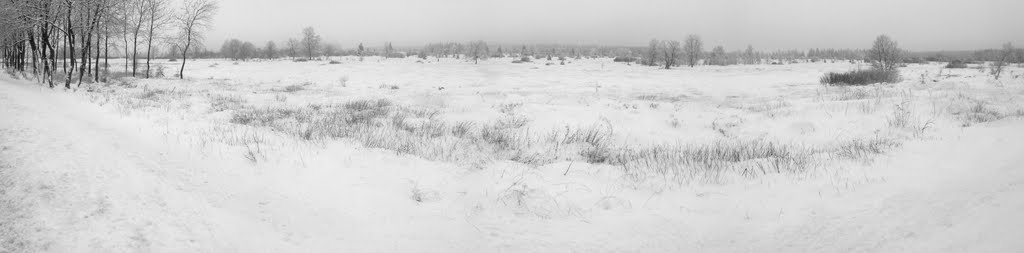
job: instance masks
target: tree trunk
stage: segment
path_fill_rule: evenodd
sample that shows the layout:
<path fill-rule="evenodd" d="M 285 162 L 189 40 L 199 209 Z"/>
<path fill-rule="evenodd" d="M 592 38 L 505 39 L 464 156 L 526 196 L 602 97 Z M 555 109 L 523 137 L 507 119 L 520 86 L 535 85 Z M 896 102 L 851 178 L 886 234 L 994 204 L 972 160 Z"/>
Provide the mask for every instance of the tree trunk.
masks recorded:
<path fill-rule="evenodd" d="M 148 36 L 147 50 L 146 61 L 146 77 L 147 79 L 151 77 L 151 64 L 150 64 L 152 49 L 153 34 L 154 26 L 154 21 L 152 17 L 155 13 L 150 13 L 151 16 L 150 21 Z"/>
<path fill-rule="evenodd" d="M 74 31 L 72 25 L 72 11 L 70 6 L 67 11 L 66 22 L 67 20 L 66 29 L 66 45 L 67 49 L 65 53 L 66 57 L 70 55 L 70 68 L 67 68 L 66 72 L 65 85 L 65 89 L 71 89 L 71 85 L 72 77 L 74 73 L 74 69 L 76 65 L 75 52 L 75 38 Z"/>
<path fill-rule="evenodd" d="M 191 33 L 191 28 L 188 28 L 186 32 L 187 34 L 186 39 L 186 43 L 182 53 L 182 64 L 181 68 L 179 72 L 179 77 L 180 79 L 184 79 L 184 74 L 183 76 L 185 66 L 187 59 L 187 53 L 190 47 L 192 34 Z"/>
<path fill-rule="evenodd" d="M 104 81 L 107 81 L 108 76 L 110 71 L 109 70 L 110 66 L 109 61 L 109 51 L 110 47 L 109 40 L 110 35 L 109 30 L 105 32 L 104 40 L 105 38 L 104 45 L 104 71 L 105 69 Z"/>

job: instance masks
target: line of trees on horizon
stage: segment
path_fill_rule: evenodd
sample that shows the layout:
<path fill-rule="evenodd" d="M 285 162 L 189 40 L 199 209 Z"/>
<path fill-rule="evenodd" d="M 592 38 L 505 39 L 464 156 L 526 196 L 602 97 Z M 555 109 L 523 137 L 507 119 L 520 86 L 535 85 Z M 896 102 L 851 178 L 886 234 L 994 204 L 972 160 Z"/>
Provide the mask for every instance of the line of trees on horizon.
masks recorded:
<path fill-rule="evenodd" d="M 825 49 L 758 51 L 751 44 L 742 50 L 727 51 L 723 46 L 705 46 L 703 39 L 697 34 L 687 35 L 683 41 L 651 39 L 647 47 L 551 44 L 493 45 L 483 41 L 429 43 L 421 47 L 395 48 L 389 41 L 378 47 L 358 46 L 346 49 L 335 43 L 326 43 L 312 26 L 300 30 L 297 38 L 290 38 L 281 42 L 269 41 L 261 45 L 237 39 L 226 40 L 217 52 L 203 48 L 203 32 L 209 28 L 217 8 L 215 0 L 7 0 L 0 2 L 0 46 L 4 68 L 17 71 L 29 71 L 40 81 L 55 87 L 54 80 L 63 81 L 66 88 L 70 88 L 73 80 L 78 82 L 103 80 L 114 74 L 148 78 L 162 75 L 163 71 L 153 71 L 152 60 L 159 57 L 182 62 L 176 77 L 183 78 L 185 66 L 188 58 L 223 58 L 237 61 L 287 59 L 299 61 L 322 60 L 340 56 L 396 58 L 416 57 L 422 60 L 456 59 L 476 63 L 494 58 L 514 58 L 513 62 L 527 62 L 540 59 L 564 62 L 569 59 L 611 58 L 616 62 L 662 67 L 668 69 L 681 66 L 755 64 L 784 64 L 804 62 L 834 62 L 841 61 L 878 63 L 869 49 Z M 960 52 L 916 53 L 898 49 L 899 64 L 954 60 L 1017 63 L 1024 61 L 1024 50 L 1007 45 L 1002 48 Z M 111 73 L 111 57 L 124 59 L 123 74 Z"/>
<path fill-rule="evenodd" d="M 382 47 L 366 47 L 360 42 L 357 47 L 347 50 L 334 43 L 325 43 L 312 27 L 302 29 L 299 39 L 287 39 L 281 48 L 273 41 L 267 41 L 263 47 L 256 47 L 254 43 L 231 39 L 224 42 L 220 51 L 211 56 L 243 61 L 257 59 L 265 60 L 284 58 L 304 61 L 344 56 L 395 58 L 416 57 L 427 61 L 429 57 L 439 61 L 444 58 L 460 59 L 477 63 L 483 59 L 512 57 L 516 58 L 515 63 L 536 59 L 559 60 L 588 58 L 612 58 L 616 61 L 668 68 L 681 66 L 755 64 L 784 64 L 804 62 L 837 62 L 841 61 L 858 62 L 871 61 L 868 49 L 850 49 L 816 48 L 805 50 L 794 50 L 758 51 L 750 44 L 743 50 L 728 51 L 721 45 L 706 49 L 700 35 L 690 34 L 681 42 L 672 40 L 660 41 L 652 38 L 647 48 L 585 45 L 539 44 L 515 46 L 505 45 L 492 46 L 483 41 L 429 43 L 419 48 L 412 47 L 395 49 L 390 42 L 385 42 Z M 900 50 L 901 63 L 948 60 L 952 58 L 941 54 L 924 57 L 909 51 Z M 999 50 L 978 50 L 969 57 L 973 60 L 994 60 L 996 54 L 986 52 Z M 1024 57 L 1014 57 L 1017 62 Z M 1024 50 L 1018 50 L 1019 54 L 1024 54 Z"/>

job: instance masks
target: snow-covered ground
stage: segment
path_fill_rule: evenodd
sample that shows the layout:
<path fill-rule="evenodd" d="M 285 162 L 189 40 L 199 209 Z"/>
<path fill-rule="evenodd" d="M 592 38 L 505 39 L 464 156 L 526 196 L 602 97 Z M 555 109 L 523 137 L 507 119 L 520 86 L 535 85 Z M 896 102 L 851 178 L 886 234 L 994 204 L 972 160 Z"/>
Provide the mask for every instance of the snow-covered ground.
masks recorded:
<path fill-rule="evenodd" d="M 847 88 L 818 85 L 822 73 L 865 67 L 846 63 L 824 63 L 660 69 L 595 60 L 511 64 L 509 59 L 493 59 L 476 65 L 454 60 L 418 62 L 414 59 L 345 58 L 335 65 L 324 62 L 259 62 L 197 61 L 185 70 L 187 79 L 125 80 L 86 85 L 74 92 L 55 91 L 26 81 L 0 77 L 0 252 L 152 251 L 157 252 L 539 252 L 1014 252 L 1024 248 L 1024 166 L 1024 70 L 1014 67 L 998 82 L 978 69 L 942 69 L 939 64 L 905 66 L 902 84 Z M 408 118 L 388 114 L 372 120 L 389 120 L 374 132 L 320 128 L 303 113 L 358 112 L 320 108 L 364 99 L 387 99 L 390 113 L 408 113 Z M 419 132 L 433 124 L 447 126 L 473 121 L 472 134 L 441 133 L 426 135 L 397 135 L 404 126 Z M 711 163 L 672 165 L 677 157 L 652 151 L 706 155 Z M 601 137 L 596 141 L 552 141 L 580 129 Z M 238 120 L 247 113 L 279 113 L 269 122 Z M 502 141 L 476 136 L 495 125 Z M 729 160 L 745 152 L 756 153 L 752 159 Z M 317 134 L 350 133 L 341 139 Z"/>

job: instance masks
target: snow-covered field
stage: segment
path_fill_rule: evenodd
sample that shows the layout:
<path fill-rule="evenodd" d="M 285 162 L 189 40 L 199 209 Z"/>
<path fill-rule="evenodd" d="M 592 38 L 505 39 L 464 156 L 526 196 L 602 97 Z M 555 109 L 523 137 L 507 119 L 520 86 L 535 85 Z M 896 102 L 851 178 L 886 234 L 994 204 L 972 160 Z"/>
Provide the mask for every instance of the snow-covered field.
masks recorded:
<path fill-rule="evenodd" d="M 939 64 L 905 66 L 902 83 L 861 87 L 824 87 L 817 82 L 823 73 L 868 67 L 847 63 L 816 63 L 663 69 L 617 63 L 602 59 L 511 64 L 511 59 L 493 59 L 476 65 L 456 60 L 345 58 L 338 63 L 277 61 L 265 62 L 195 61 L 185 70 L 186 79 L 123 79 L 104 84 L 86 84 L 74 92 L 63 92 L 4 76 L 0 84 L 0 252 L 154 251 L 159 252 L 746 252 L 1014 252 L 1024 248 L 1024 159 L 1024 69 L 1014 67 L 999 81 L 975 68 L 947 70 Z"/>

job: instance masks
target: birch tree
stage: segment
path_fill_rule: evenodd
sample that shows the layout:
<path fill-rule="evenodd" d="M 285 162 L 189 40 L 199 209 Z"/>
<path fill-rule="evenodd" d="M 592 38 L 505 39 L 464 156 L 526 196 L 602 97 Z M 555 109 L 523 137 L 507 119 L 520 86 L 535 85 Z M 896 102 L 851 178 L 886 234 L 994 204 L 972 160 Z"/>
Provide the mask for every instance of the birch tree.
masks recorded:
<path fill-rule="evenodd" d="M 194 43 L 202 43 L 205 30 L 209 28 L 212 24 L 213 18 L 218 8 L 217 3 L 213 0 L 185 0 L 177 17 L 177 24 L 180 30 L 180 39 L 183 46 L 182 51 L 182 65 L 179 71 L 179 78 L 184 79 L 184 69 L 186 65 L 188 53 Z"/>
<path fill-rule="evenodd" d="M 168 3 L 167 0 L 142 0 L 146 2 L 146 20 L 147 26 L 146 30 L 147 34 L 146 70 L 145 77 L 150 79 L 151 75 L 151 62 L 153 50 L 153 40 L 160 36 L 160 31 L 168 22 L 169 14 L 167 8 Z"/>

